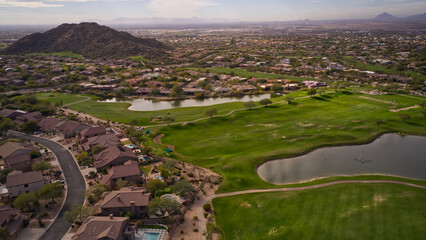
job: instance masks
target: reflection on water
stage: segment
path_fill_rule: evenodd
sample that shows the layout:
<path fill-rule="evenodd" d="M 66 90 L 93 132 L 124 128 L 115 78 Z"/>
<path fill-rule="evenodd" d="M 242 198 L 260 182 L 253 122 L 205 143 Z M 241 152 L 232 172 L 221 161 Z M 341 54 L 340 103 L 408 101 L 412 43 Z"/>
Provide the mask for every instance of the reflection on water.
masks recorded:
<path fill-rule="evenodd" d="M 328 147 L 315 150 L 305 155 L 293 158 L 283 159 L 267 162 L 258 167 L 258 172 L 259 176 L 266 181 L 271 183 L 278 184 L 305 181 L 321 177 L 341 175 L 374 174 L 385 174 L 426 180 L 426 137 L 418 136 L 402 136 L 395 134 L 385 134 L 369 144 L 352 146 Z"/>
<path fill-rule="evenodd" d="M 266 98 L 270 98 L 270 94 L 263 94 L 259 95 L 249 95 L 242 97 L 228 97 L 218 98 L 196 99 L 187 99 L 171 101 L 158 101 L 142 99 L 138 99 L 123 101 L 119 101 L 115 98 L 100 102 L 109 102 L 107 103 L 116 102 L 126 102 L 132 104 L 128 109 L 134 111 L 153 111 L 169 109 L 183 107 L 193 107 L 208 106 L 225 103 L 234 102 L 246 102 L 251 100 L 254 101 L 259 101 Z"/>

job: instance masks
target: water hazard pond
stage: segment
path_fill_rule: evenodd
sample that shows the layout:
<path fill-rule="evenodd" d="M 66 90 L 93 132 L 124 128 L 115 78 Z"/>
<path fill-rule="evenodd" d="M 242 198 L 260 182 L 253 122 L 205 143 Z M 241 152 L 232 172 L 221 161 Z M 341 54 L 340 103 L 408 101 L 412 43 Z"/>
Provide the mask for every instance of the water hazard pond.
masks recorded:
<path fill-rule="evenodd" d="M 426 137 L 420 136 L 401 136 L 397 134 L 385 134 L 368 144 L 362 145 L 331 147 L 320 148 L 299 157 L 275 160 L 267 162 L 259 166 L 257 172 L 262 179 L 270 183 L 277 184 L 284 184 L 305 181 L 321 177 L 345 175 L 376 174 L 392 175 L 417 179 L 426 180 Z"/>
<path fill-rule="evenodd" d="M 119 101 L 115 98 L 108 100 L 99 102 L 124 102 L 132 104 L 128 109 L 132 111 L 153 111 L 184 107 L 195 107 L 208 106 L 225 103 L 236 102 L 259 101 L 266 98 L 270 98 L 270 94 L 261 94 L 259 95 L 247 95 L 243 97 L 227 97 L 217 98 L 195 99 L 187 99 L 172 101 L 155 101 L 144 99 L 136 99 L 124 101 Z"/>

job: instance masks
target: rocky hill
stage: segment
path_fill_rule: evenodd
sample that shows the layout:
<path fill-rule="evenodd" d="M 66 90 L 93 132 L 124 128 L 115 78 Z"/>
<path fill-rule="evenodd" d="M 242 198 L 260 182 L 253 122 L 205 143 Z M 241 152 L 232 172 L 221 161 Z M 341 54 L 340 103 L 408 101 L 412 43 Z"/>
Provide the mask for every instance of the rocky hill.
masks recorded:
<path fill-rule="evenodd" d="M 29 53 L 69 51 L 76 53 L 88 58 L 123 58 L 131 56 L 143 56 L 148 59 L 154 59 L 163 55 L 168 47 L 162 43 L 154 39 L 144 39 L 135 37 L 128 33 L 117 31 L 111 28 L 105 26 L 101 26 L 96 23 L 82 23 L 78 24 L 63 24 L 55 28 L 43 33 L 35 33 L 22 38 L 1 52 L 3 54 L 18 54 Z"/>

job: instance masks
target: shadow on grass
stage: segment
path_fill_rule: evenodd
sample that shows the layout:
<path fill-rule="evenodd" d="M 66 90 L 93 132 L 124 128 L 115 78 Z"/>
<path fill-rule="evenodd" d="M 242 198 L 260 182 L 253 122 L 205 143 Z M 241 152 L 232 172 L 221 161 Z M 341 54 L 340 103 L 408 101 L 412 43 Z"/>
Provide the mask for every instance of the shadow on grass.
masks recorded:
<path fill-rule="evenodd" d="M 322 97 L 316 96 L 311 97 L 316 100 L 322 101 L 326 101 L 329 102 L 329 100 Z"/>

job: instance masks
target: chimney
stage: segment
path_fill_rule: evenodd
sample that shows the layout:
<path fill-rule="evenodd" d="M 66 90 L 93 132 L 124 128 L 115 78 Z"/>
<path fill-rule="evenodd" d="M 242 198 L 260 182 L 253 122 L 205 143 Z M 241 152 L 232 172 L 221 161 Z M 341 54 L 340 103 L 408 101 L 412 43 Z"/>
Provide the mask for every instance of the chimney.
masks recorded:
<path fill-rule="evenodd" d="M 110 219 L 113 219 L 113 214 L 111 214 L 109 215 Z"/>

